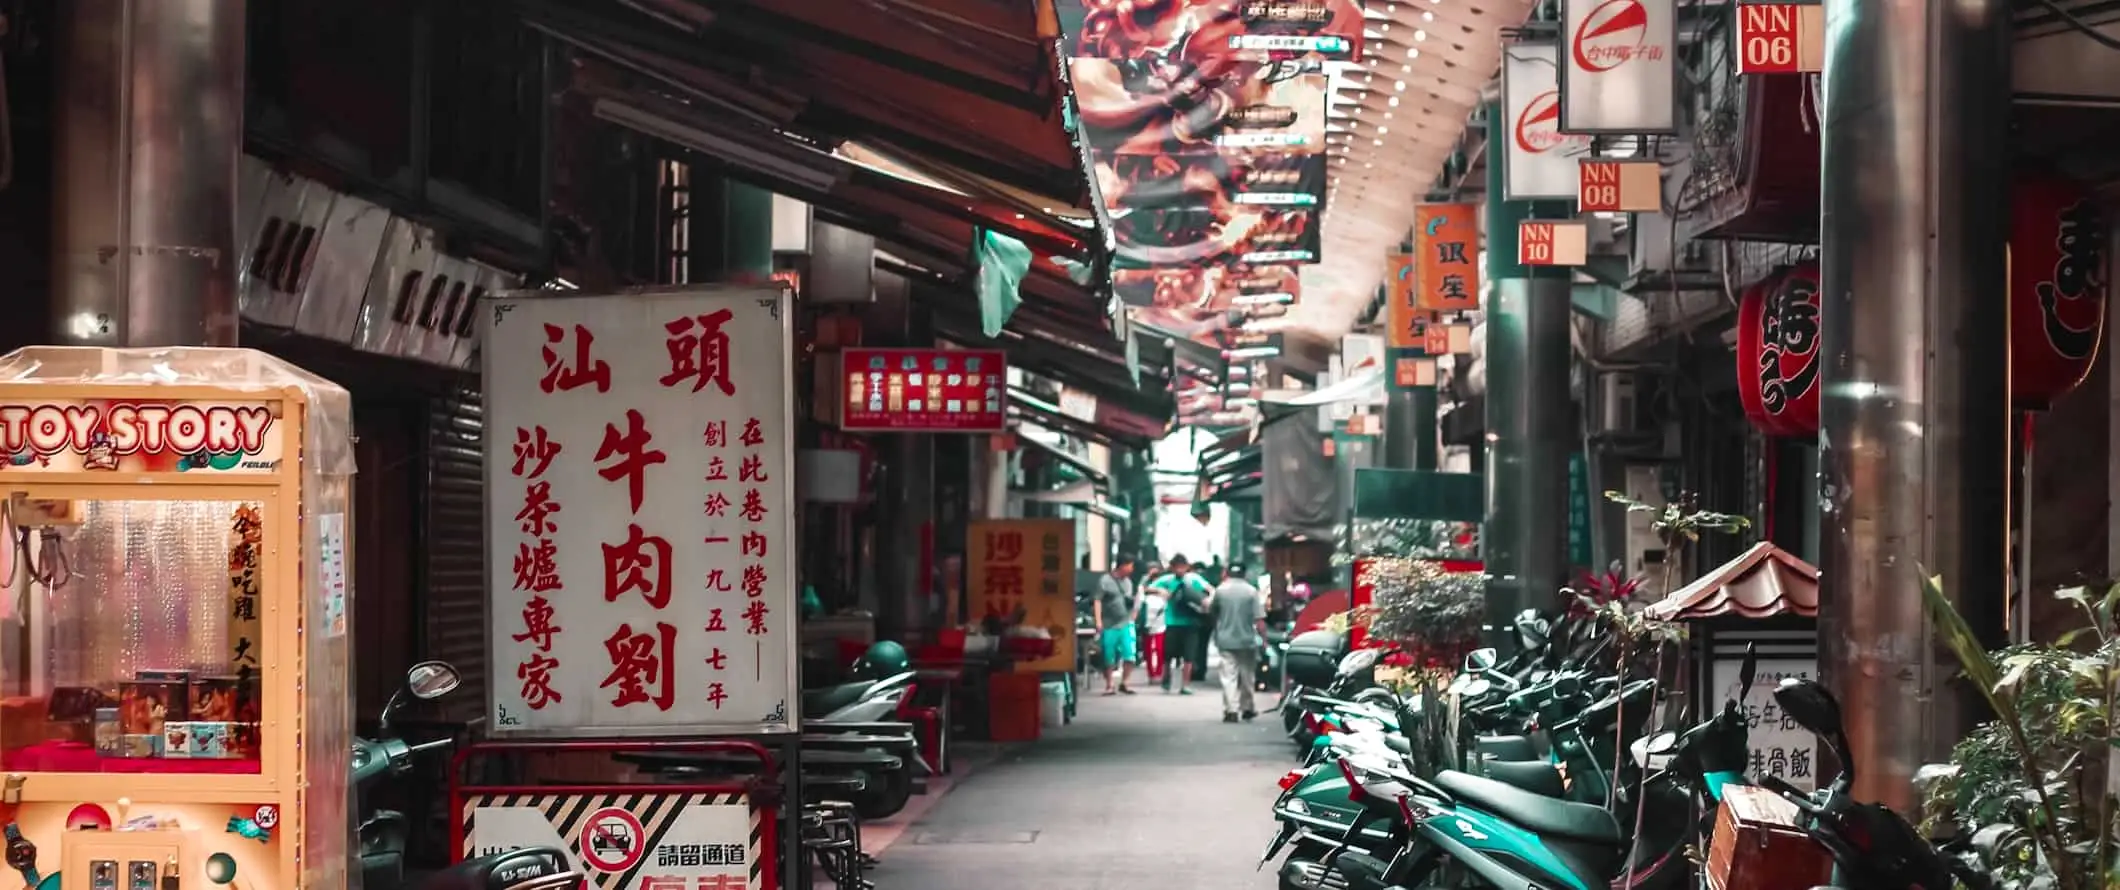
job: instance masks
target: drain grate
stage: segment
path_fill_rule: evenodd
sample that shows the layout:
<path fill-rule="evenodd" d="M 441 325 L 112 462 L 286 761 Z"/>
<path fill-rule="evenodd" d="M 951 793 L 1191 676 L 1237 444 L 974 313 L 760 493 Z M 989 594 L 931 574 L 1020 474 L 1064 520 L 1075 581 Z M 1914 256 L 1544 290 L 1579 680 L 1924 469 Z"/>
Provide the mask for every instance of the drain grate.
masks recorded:
<path fill-rule="evenodd" d="M 1040 831 L 1011 831 L 968 829 L 959 831 L 928 831 L 917 834 L 911 842 L 916 845 L 1018 845 L 1035 843 Z"/>

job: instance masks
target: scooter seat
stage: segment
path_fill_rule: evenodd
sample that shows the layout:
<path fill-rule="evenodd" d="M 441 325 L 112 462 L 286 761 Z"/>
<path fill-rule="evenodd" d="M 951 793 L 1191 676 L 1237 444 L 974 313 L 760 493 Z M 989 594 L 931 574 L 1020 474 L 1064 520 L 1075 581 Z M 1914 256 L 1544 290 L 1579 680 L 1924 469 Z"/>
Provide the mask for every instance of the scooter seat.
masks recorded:
<path fill-rule="evenodd" d="M 802 695 L 803 716 L 821 718 L 859 700 L 874 685 L 874 681 L 858 681 L 812 690 L 805 690 Z"/>
<path fill-rule="evenodd" d="M 1616 817 L 1603 807 L 1567 801 L 1526 791 L 1497 780 L 1445 769 L 1438 773 L 1433 782 L 1457 798 L 1484 808 L 1493 814 L 1541 835 L 1617 846 L 1624 838 Z"/>
<path fill-rule="evenodd" d="M 1509 761 L 1489 758 L 1482 761 L 1481 771 L 1486 776 L 1516 788 L 1546 797 L 1563 798 L 1566 792 L 1560 773 L 1552 764 L 1544 761 Z"/>
<path fill-rule="evenodd" d="M 1534 761 L 1540 759 L 1535 747 L 1530 738 L 1520 735 L 1498 735 L 1477 737 L 1474 747 L 1477 753 L 1499 760 L 1508 761 Z"/>

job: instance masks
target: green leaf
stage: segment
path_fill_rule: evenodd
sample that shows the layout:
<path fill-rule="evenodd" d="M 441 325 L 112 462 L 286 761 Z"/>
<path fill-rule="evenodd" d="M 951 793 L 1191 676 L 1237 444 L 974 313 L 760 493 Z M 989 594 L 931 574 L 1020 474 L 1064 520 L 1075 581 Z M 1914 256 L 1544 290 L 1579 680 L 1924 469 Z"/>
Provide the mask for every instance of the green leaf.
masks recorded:
<path fill-rule="evenodd" d="M 2054 594 L 2057 599 L 2078 604 L 2080 606 L 2089 606 L 2089 592 L 2087 587 L 2081 586 L 2070 587 L 2057 589 Z"/>
<path fill-rule="evenodd" d="M 1999 671 L 1971 629 L 1944 593 L 1941 576 L 1926 576 L 1923 582 L 1924 601 L 1939 636 L 1956 657 L 1969 678 L 1998 713 L 2004 713 L 2006 702 L 1995 693 L 2000 681 Z"/>
<path fill-rule="evenodd" d="M 2120 582 L 2116 582 L 2108 588 L 2106 594 L 2102 597 L 2097 609 L 2101 631 L 2109 631 L 2112 627 L 2115 608 L 2120 605 Z"/>
<path fill-rule="evenodd" d="M 1994 692 L 2004 694 L 2014 694 L 2029 671 L 2038 660 L 2036 656 L 2028 655 L 2012 655 L 2003 660 L 2002 665 L 2005 669 L 2002 676 L 1996 683 Z"/>

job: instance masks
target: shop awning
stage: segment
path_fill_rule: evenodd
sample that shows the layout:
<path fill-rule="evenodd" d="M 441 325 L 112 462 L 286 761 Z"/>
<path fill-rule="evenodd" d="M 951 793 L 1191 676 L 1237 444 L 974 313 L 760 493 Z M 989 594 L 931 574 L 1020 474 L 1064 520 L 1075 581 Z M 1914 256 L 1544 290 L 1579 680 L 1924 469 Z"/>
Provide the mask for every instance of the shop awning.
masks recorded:
<path fill-rule="evenodd" d="M 1817 612 L 1819 569 L 1768 542 L 1760 542 L 1738 557 L 1644 609 L 1647 615 L 1663 620 L 1694 620 L 1733 616 L 1760 619 L 1784 615 L 1815 617 Z"/>
<path fill-rule="evenodd" d="M 1048 430 L 1119 448 L 1136 449 L 1149 447 L 1162 433 L 1146 434 L 1134 431 L 1124 425 L 1115 425 L 1104 422 L 1110 416 L 1100 400 L 1098 420 L 1087 420 L 1064 413 L 1059 406 L 1012 385 L 1008 392 L 1008 414 L 1012 419 Z"/>
<path fill-rule="evenodd" d="M 1172 378 L 1185 377 L 1215 385 L 1226 382 L 1228 363 L 1218 348 L 1161 328 L 1136 321 L 1132 326 L 1133 336 L 1139 341 L 1142 360 L 1170 370 Z"/>
<path fill-rule="evenodd" d="M 1270 390 L 1259 397 L 1260 405 L 1281 408 L 1302 408 L 1332 405 L 1347 402 L 1371 400 L 1385 391 L 1384 370 L 1379 367 L 1359 371 L 1345 379 L 1325 387 L 1313 390 Z"/>
<path fill-rule="evenodd" d="M 1107 488 L 1109 484 L 1109 475 L 1098 470 L 1087 461 L 1034 435 L 1017 435 L 1016 440 L 1019 444 L 1037 451 L 1072 468 L 1086 479 L 1088 483 L 1100 488 Z M 1044 424 L 1029 420 L 1018 419 L 1020 423 L 1051 435 L 1064 435 L 1063 431 L 1055 430 Z"/>
<path fill-rule="evenodd" d="M 1064 125 L 1055 53 L 1056 23 L 1040 21 L 1039 4 L 958 0 L 514 0 L 526 22 L 608 64 L 658 80 L 725 117 L 739 118 L 829 145 L 851 140 L 881 147 L 1014 193 L 1023 202 L 1054 208 L 1084 208 L 1087 195 L 1076 152 Z"/>

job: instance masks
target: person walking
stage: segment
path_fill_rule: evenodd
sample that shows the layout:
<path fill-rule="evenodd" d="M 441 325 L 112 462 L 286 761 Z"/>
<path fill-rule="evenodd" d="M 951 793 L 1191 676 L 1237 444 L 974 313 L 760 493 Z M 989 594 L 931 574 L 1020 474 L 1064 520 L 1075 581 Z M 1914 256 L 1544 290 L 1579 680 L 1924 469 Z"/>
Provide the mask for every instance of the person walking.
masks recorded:
<path fill-rule="evenodd" d="M 1100 648 L 1103 655 L 1106 681 L 1103 695 L 1134 694 L 1128 685 L 1137 658 L 1135 634 L 1139 605 L 1130 577 L 1133 569 L 1133 559 L 1121 556 L 1099 582 L 1099 594 L 1094 602 L 1095 618 L 1100 631 Z"/>
<path fill-rule="evenodd" d="M 1181 554 L 1174 554 L 1168 562 L 1168 571 L 1155 585 L 1167 599 L 1165 654 L 1165 689 L 1180 695 L 1190 695 L 1189 683 L 1195 666 L 1205 662 L 1209 630 L 1209 604 L 1212 598 L 1212 587 L 1193 570 L 1188 559 Z"/>
<path fill-rule="evenodd" d="M 1257 588 L 1243 578 L 1241 566 L 1233 563 L 1226 569 L 1224 581 L 1214 592 L 1211 604 L 1212 642 L 1220 654 L 1219 672 L 1225 723 L 1253 720 L 1257 715 L 1254 696 L 1265 627 L 1265 605 Z"/>
<path fill-rule="evenodd" d="M 1141 589 L 1143 620 L 1141 642 L 1141 660 L 1151 681 L 1160 681 L 1165 675 L 1164 643 L 1167 630 L 1167 616 L 1168 600 L 1161 590 L 1153 586 L 1145 586 Z"/>

